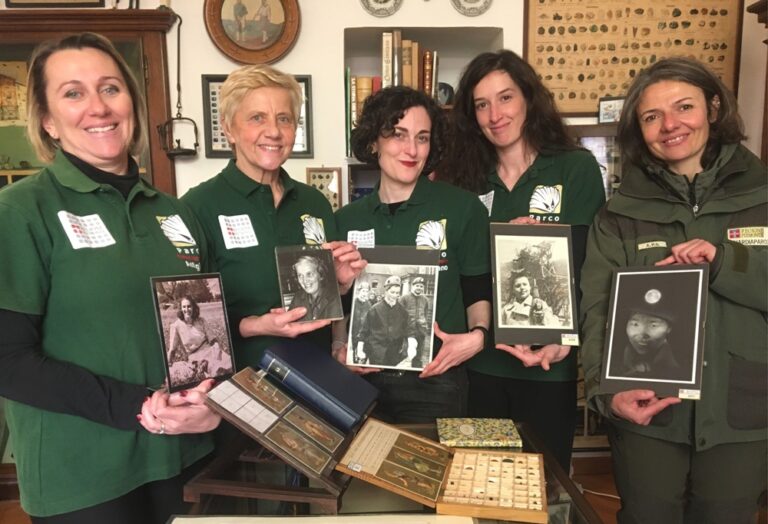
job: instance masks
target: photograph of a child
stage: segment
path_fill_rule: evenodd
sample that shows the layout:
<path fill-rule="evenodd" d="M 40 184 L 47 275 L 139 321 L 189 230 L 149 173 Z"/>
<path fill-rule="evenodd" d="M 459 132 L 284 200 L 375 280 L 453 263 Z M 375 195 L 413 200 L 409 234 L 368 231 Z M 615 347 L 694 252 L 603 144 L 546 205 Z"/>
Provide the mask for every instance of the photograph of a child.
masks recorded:
<path fill-rule="evenodd" d="M 334 320 L 341 319 L 343 315 L 341 301 L 331 251 L 317 246 L 277 246 L 276 253 L 279 281 L 283 306 L 288 310 L 300 307 L 306 308 L 307 313 L 301 320 L 302 322 L 327 319 Z"/>
<path fill-rule="evenodd" d="M 437 266 L 400 265 L 374 263 L 370 262 L 355 283 L 348 344 L 347 365 L 416 370 L 422 369 L 432 360 L 435 305 L 437 289 Z"/>
<path fill-rule="evenodd" d="M 162 338 L 169 390 L 175 391 L 189 387 L 205 379 L 229 376 L 235 371 L 227 320 L 221 289 L 220 277 L 216 274 L 207 275 L 154 278 L 153 285 L 155 295 L 156 313 Z"/>
<path fill-rule="evenodd" d="M 697 377 L 697 369 L 700 363 L 702 303 L 702 282 L 707 282 L 701 270 L 660 270 L 646 271 L 639 270 L 634 272 L 622 272 L 617 275 L 612 295 L 613 301 L 609 329 L 608 347 L 606 353 L 605 380 L 633 381 L 635 388 L 655 389 L 654 383 L 666 382 L 681 388 L 694 389 Z"/>

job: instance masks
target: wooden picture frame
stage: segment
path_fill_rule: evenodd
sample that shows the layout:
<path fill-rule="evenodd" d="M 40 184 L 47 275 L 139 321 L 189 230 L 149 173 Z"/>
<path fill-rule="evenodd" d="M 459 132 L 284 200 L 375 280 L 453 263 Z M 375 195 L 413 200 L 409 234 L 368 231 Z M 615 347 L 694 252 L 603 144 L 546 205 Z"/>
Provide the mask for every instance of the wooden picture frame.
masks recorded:
<path fill-rule="evenodd" d="M 105 7 L 105 0 L 5 0 L 6 7 L 11 8 L 75 8 L 98 7 Z"/>
<path fill-rule="evenodd" d="M 204 111 L 204 132 L 205 152 L 206 158 L 232 158 L 232 151 L 220 121 L 220 93 L 221 87 L 228 75 L 224 74 L 201 74 Z M 290 158 L 313 158 L 313 139 L 311 93 L 311 75 L 294 75 L 302 89 L 303 99 L 301 110 L 297 124 L 296 137 Z"/>
<path fill-rule="evenodd" d="M 700 396 L 703 361 L 703 346 L 708 286 L 708 264 L 658 267 L 615 268 L 612 280 L 600 388 L 601 393 L 610 393 L 638 389 L 651 389 L 659 396 L 673 396 L 696 401 Z"/>
<path fill-rule="evenodd" d="M 206 28 L 211 39 L 218 49 L 232 60 L 246 64 L 272 63 L 283 57 L 292 47 L 297 39 L 300 25 L 300 14 L 297 0 L 204 0 L 204 16 Z"/>
<path fill-rule="evenodd" d="M 541 345 L 554 344 L 573 346 L 579 345 L 577 307 L 573 258 L 573 245 L 570 226 L 545 224 L 523 225 L 504 223 L 490 223 L 494 307 L 494 330 L 496 343 Z"/>
<path fill-rule="evenodd" d="M 309 166 L 306 170 L 306 184 L 319 190 L 328 200 L 334 212 L 340 209 L 342 204 L 341 175 L 341 168 L 337 167 L 322 167 L 318 168 Z"/>
<path fill-rule="evenodd" d="M 602 97 L 598 103 L 598 123 L 602 124 L 611 123 L 618 123 L 620 119 L 621 114 L 625 99 L 625 97 Z"/>
<path fill-rule="evenodd" d="M 563 116 L 595 116 L 600 98 L 623 95 L 636 73 L 661 58 L 681 55 L 694 57 L 708 66 L 736 93 L 738 84 L 740 39 L 743 14 L 743 0 L 713 0 L 703 3 L 685 0 L 672 6 L 661 0 L 638 0 L 632 4 L 615 2 L 586 4 L 579 2 L 548 2 L 525 0 L 524 57 L 533 66 L 553 95 Z"/>
<path fill-rule="evenodd" d="M 289 158 L 313 158 L 313 137 L 312 92 L 311 75 L 294 75 L 297 81 L 301 87 L 302 91 L 302 104 L 300 113 L 297 124 L 296 135 L 292 153 Z"/>

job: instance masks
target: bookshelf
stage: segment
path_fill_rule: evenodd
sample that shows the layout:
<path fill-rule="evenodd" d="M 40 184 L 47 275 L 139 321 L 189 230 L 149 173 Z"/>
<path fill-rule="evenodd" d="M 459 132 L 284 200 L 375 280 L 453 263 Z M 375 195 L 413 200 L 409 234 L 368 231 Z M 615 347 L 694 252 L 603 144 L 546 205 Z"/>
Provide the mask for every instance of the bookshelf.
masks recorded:
<path fill-rule="evenodd" d="M 351 76 L 382 76 L 382 33 L 399 29 L 403 40 L 418 41 L 420 53 L 427 49 L 438 52 L 439 66 L 436 81 L 447 83 L 456 88 L 463 69 L 470 60 L 479 53 L 504 48 L 503 31 L 502 27 L 349 27 L 344 29 L 344 70 L 340 72 L 344 76 L 348 68 Z M 361 164 L 351 157 L 347 157 L 347 191 L 343 200 L 344 204 L 367 192 L 378 179 L 378 167 Z M 349 101 L 344 106 L 349 112 Z"/>

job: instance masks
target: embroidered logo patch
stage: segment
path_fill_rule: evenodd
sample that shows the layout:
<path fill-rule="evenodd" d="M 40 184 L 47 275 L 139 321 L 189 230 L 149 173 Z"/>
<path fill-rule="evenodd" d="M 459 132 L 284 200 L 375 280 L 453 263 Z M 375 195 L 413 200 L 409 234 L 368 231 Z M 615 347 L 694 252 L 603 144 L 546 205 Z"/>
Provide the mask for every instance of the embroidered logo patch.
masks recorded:
<path fill-rule="evenodd" d="M 246 213 L 241 215 L 229 216 L 219 215 L 218 219 L 223 240 L 227 249 L 232 249 L 253 247 L 260 245 L 249 217 Z"/>
<path fill-rule="evenodd" d="M 178 258 L 183 261 L 186 266 L 200 271 L 201 269 L 199 249 L 195 240 L 182 218 L 178 215 L 172 215 L 170 216 L 155 216 L 158 222 L 162 231 L 166 237 L 176 249 Z"/>
<path fill-rule="evenodd" d="M 352 230 L 347 233 L 347 241 L 355 245 L 359 248 L 374 248 L 376 244 L 375 239 L 375 229 L 370 229 L 365 231 L 356 230 Z"/>
<path fill-rule="evenodd" d="M 655 248 L 667 248 L 667 241 L 649 241 L 651 242 L 646 242 L 638 244 L 637 248 L 639 252 L 640 251 Z"/>
<path fill-rule="evenodd" d="M 491 191 L 482 195 L 478 195 L 481 202 L 487 208 L 489 217 L 491 214 L 492 210 L 495 191 Z"/>
<path fill-rule="evenodd" d="M 533 192 L 529 204 L 529 213 L 536 214 L 560 214 L 563 185 L 548 186 L 538 185 Z"/>
<path fill-rule="evenodd" d="M 303 226 L 303 233 L 307 244 L 314 245 L 319 245 L 326 242 L 326 233 L 325 235 L 323 220 L 307 214 L 300 216 Z"/>
<path fill-rule="evenodd" d="M 743 245 L 748 245 L 763 246 L 768 245 L 768 227 L 752 226 L 754 227 L 730 228 L 727 231 L 728 239 L 731 241 L 737 242 Z"/>
<path fill-rule="evenodd" d="M 447 240 L 445 231 L 447 224 L 447 219 L 442 219 L 438 221 L 433 220 L 422 222 L 419 226 L 415 242 L 416 246 L 443 250 L 447 250 Z"/>
<path fill-rule="evenodd" d="M 94 214 L 85 216 L 78 216 L 63 210 L 56 213 L 69 240 L 72 245 L 73 249 L 92 248 L 100 248 L 116 244 L 115 240 L 98 214 Z"/>
<path fill-rule="evenodd" d="M 192 247 L 197 245 L 195 240 L 183 220 L 179 215 L 173 215 L 169 216 L 155 216 L 160 225 L 161 229 L 170 242 L 176 247 Z"/>

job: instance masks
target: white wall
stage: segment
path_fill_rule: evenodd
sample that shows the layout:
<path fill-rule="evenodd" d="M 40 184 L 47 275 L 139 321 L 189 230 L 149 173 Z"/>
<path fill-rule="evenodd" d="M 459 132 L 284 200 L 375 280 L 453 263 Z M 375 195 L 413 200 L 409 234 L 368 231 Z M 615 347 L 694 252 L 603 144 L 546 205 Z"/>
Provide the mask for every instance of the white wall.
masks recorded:
<path fill-rule="evenodd" d="M 314 159 L 289 159 L 284 166 L 293 177 L 304 181 L 306 166 L 346 167 L 344 133 L 343 34 L 345 27 L 381 26 L 386 27 L 432 26 L 439 27 L 472 26 L 504 27 L 504 46 L 522 54 L 524 0 L 496 0 L 485 14 L 475 17 L 466 17 L 457 12 L 447 0 L 422 1 L 406 0 L 394 15 L 379 19 L 365 12 L 358 0 L 300 0 L 301 25 L 295 46 L 285 57 L 273 65 L 286 72 L 312 75 Z M 182 28 L 182 67 L 183 115 L 195 119 L 200 128 L 202 145 L 203 108 L 201 74 L 226 74 L 240 65 L 222 54 L 208 37 L 203 18 L 203 0 L 143 0 L 140 5 L 145 9 L 155 8 L 161 3 L 169 4 L 184 20 Z M 768 46 L 762 43 L 768 36 L 768 29 L 757 23 L 757 16 L 744 12 L 739 85 L 739 101 L 749 137 L 747 146 L 758 154 L 761 138 Z M 176 159 L 177 185 L 179 194 L 218 173 L 227 160 L 205 158 L 203 145 L 195 159 Z M 168 35 L 170 86 L 176 86 L 176 27 Z M 595 119 L 574 119 L 572 123 L 594 123 Z M 171 92 L 171 103 L 175 108 L 176 94 Z"/>

